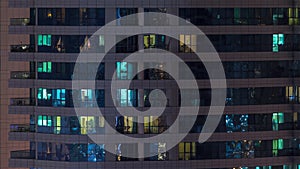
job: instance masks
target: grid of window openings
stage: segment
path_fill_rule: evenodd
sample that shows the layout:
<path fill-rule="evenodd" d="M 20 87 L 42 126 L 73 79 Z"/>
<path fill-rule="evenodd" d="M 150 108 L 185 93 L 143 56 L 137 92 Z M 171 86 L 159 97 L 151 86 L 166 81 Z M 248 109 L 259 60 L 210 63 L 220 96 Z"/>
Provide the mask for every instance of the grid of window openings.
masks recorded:
<path fill-rule="evenodd" d="M 66 166 L 73 162 L 87 162 L 102 165 L 106 162 L 116 162 L 115 165 L 122 164 L 122 161 L 135 161 L 138 166 L 148 165 L 160 168 L 168 167 L 147 161 L 178 161 L 187 162 L 191 160 L 198 162 L 195 169 L 203 163 L 211 163 L 216 159 L 220 166 L 213 168 L 257 169 L 300 169 L 300 164 L 296 163 L 300 153 L 300 138 L 295 134 L 300 128 L 300 116 L 297 106 L 300 102 L 300 68 L 297 53 L 300 49 L 299 34 L 291 32 L 299 22 L 299 9 L 290 4 L 286 7 L 259 8 L 217 7 L 202 8 L 197 6 L 182 8 L 167 7 L 155 8 L 119 7 L 114 8 L 102 6 L 91 8 L 55 7 L 51 8 L 30 7 L 30 18 L 24 19 L 11 18 L 11 26 L 32 26 L 37 29 L 39 25 L 49 28 L 69 26 L 73 28 L 78 28 L 78 32 L 51 31 L 46 33 L 41 31 L 27 34 L 30 44 L 19 44 L 11 45 L 11 55 L 20 57 L 23 53 L 35 55 L 34 59 L 26 58 L 30 65 L 30 71 L 22 72 L 11 72 L 11 79 L 34 79 L 37 83 L 29 88 L 30 98 L 11 98 L 11 114 L 20 112 L 30 114 L 30 124 L 11 124 L 11 134 L 34 133 L 36 140 L 27 138 L 30 143 L 30 150 L 11 151 L 11 160 L 42 160 L 46 165 L 40 166 L 29 163 L 22 163 L 23 167 L 35 169 L 40 168 L 47 168 L 48 161 L 65 162 Z M 144 52 L 153 52 L 155 48 L 167 50 L 183 58 L 195 77 L 188 77 L 179 62 L 178 76 L 180 80 L 189 80 L 195 78 L 199 84 L 210 79 L 202 61 L 193 59 L 193 52 L 202 52 L 201 43 L 203 36 L 186 33 L 179 34 L 177 41 L 167 36 L 152 33 L 127 37 L 116 35 L 116 40 L 123 39 L 111 49 L 105 49 L 106 42 L 105 35 L 92 36 L 90 31 L 84 32 L 85 28 L 99 28 L 110 20 L 117 19 L 116 26 L 136 26 L 141 24 L 140 18 L 126 20 L 122 17 L 143 11 L 176 14 L 187 21 L 178 23 L 183 27 L 188 22 L 197 25 L 212 28 L 230 26 L 234 28 L 249 26 L 249 30 L 245 31 L 222 33 L 216 32 L 206 35 L 221 57 L 226 77 L 230 81 L 225 101 L 226 108 L 211 140 L 201 144 L 197 142 L 195 135 L 202 132 L 207 116 L 207 111 L 200 110 L 197 116 L 179 116 L 178 132 L 182 134 L 186 129 L 186 124 L 195 121 L 186 138 L 171 150 L 167 151 L 168 142 L 145 143 L 141 145 L 137 143 L 123 143 L 120 139 L 116 143 L 96 144 L 91 141 L 77 141 L 80 136 L 113 134 L 108 132 L 106 120 L 110 120 L 110 125 L 119 133 L 130 136 L 154 136 L 166 132 L 173 122 L 178 107 L 188 108 L 197 105 L 207 109 L 211 102 L 211 86 L 196 90 L 172 88 L 174 79 L 163 70 L 168 63 L 150 62 L 139 65 L 135 62 L 126 62 L 121 60 L 131 53 L 138 51 L 143 56 Z M 100 64 L 89 62 L 85 68 L 97 67 L 96 78 L 86 74 L 84 80 L 96 80 L 96 88 L 74 89 L 67 85 L 60 87 L 61 82 L 71 82 L 75 65 L 73 56 L 81 52 L 102 53 L 110 51 L 107 60 Z M 162 98 L 158 95 L 152 94 L 153 102 L 150 102 L 150 93 L 158 88 L 167 96 L 166 111 L 160 116 L 142 116 L 142 124 L 135 122 L 140 116 L 123 116 L 117 113 L 114 106 L 125 110 L 129 107 L 145 109 L 165 106 Z M 106 84 L 111 81 L 114 72 L 116 81 L 133 81 L 130 89 L 118 88 L 115 92 L 116 98 L 110 98 L 112 94 Z M 253 159 L 256 163 L 246 165 L 233 163 L 228 167 L 224 167 L 223 159 L 232 163 L 232 159 Z M 141 146 L 144 153 L 153 155 L 142 159 L 130 158 L 123 155 L 130 151 L 140 152 Z M 105 112 L 105 116 L 97 114 L 85 114 L 84 109 L 93 109 L 98 107 Z M 144 16 L 144 25 L 153 26 L 161 21 L 169 22 L 165 17 L 154 18 L 153 25 L 148 25 L 149 17 Z M 251 27 L 271 27 L 269 31 L 250 31 Z M 245 86 L 244 81 L 267 80 L 267 82 L 257 81 L 256 86 Z M 80 115 L 70 113 L 77 106 L 83 111 Z M 114 156 L 105 150 L 106 146 L 114 147 L 115 152 Z M 277 165 L 267 162 L 274 158 L 282 159 Z M 154 67 L 135 74 L 139 67 Z M 212 67 L 216 65 L 213 60 L 204 64 Z M 52 135 L 54 139 L 44 140 L 45 135 Z M 146 87 L 142 85 L 156 82 L 154 86 Z M 42 85 L 41 80 L 48 81 L 50 85 Z M 34 112 L 28 112 L 28 106 L 33 107 Z M 61 137 L 67 137 L 71 139 L 61 141 Z M 25 81 L 19 81 L 20 88 Z M 293 160 L 284 160 L 288 156 Z M 195 93 L 200 93 L 200 100 Z M 58 85 L 51 86 L 57 81 Z"/>

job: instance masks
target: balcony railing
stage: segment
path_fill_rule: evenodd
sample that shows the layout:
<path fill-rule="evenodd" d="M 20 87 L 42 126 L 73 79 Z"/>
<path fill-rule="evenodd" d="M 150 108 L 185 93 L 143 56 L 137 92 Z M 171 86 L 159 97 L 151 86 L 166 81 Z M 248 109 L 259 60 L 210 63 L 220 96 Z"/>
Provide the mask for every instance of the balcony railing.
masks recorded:
<path fill-rule="evenodd" d="M 10 127 L 10 132 L 35 132 L 35 125 L 25 124 L 11 124 Z"/>
<path fill-rule="evenodd" d="M 35 104 L 35 99 L 29 98 L 12 98 L 10 102 L 10 105 L 19 106 L 34 106 Z"/>
<path fill-rule="evenodd" d="M 12 151 L 10 154 L 11 158 L 14 159 L 35 159 L 35 151 L 31 150 L 22 150 L 18 151 Z"/>
<path fill-rule="evenodd" d="M 18 45 L 11 45 L 11 50 L 9 51 L 14 52 L 35 52 L 35 45 L 29 44 L 22 44 Z"/>
<path fill-rule="evenodd" d="M 18 71 L 15 71 L 11 72 L 11 79 L 35 79 L 35 72 Z"/>
<path fill-rule="evenodd" d="M 10 25 L 13 26 L 22 26 L 31 25 L 30 22 L 30 18 L 11 18 L 10 21 Z"/>

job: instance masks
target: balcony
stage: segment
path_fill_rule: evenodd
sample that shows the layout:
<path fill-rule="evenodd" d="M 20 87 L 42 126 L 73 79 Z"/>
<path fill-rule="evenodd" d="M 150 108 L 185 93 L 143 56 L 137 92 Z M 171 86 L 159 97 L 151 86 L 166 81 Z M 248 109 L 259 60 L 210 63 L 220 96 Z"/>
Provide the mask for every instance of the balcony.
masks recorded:
<path fill-rule="evenodd" d="M 35 72 L 19 71 L 12 71 L 11 74 L 10 78 L 13 79 L 35 79 Z"/>
<path fill-rule="evenodd" d="M 25 124 L 11 124 L 10 127 L 10 132 L 35 132 L 35 125 Z"/>
<path fill-rule="evenodd" d="M 10 101 L 10 105 L 17 106 L 34 106 L 35 104 L 35 99 L 31 98 L 12 98 Z"/>
<path fill-rule="evenodd" d="M 13 26 L 21 26 L 32 25 L 30 22 L 30 18 L 11 18 L 10 21 L 10 25 Z"/>
<path fill-rule="evenodd" d="M 10 51 L 13 52 L 35 52 L 35 45 L 31 44 L 22 44 L 18 45 L 11 45 L 11 47 Z"/>
<path fill-rule="evenodd" d="M 11 151 L 10 155 L 11 157 L 11 159 L 35 159 L 35 151 L 29 150 L 22 150 L 18 151 Z"/>

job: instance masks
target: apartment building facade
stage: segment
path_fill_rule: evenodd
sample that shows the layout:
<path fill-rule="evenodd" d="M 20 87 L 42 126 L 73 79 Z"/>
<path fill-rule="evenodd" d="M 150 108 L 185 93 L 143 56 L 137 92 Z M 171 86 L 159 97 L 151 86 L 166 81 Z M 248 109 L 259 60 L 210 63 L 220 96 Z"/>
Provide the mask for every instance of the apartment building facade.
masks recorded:
<path fill-rule="evenodd" d="M 8 86 L 15 90 L 26 90 L 28 97 L 11 97 L 7 113 L 18 118 L 20 114 L 28 117 L 28 123 L 10 125 L 9 139 L 15 141 L 25 141 L 30 145 L 25 149 L 10 152 L 9 167 L 37 169 L 72 168 L 189 168 L 193 169 L 206 168 L 227 169 L 231 168 L 250 169 L 300 169 L 299 110 L 300 93 L 299 38 L 298 30 L 299 18 L 299 2 L 282 0 L 270 1 L 264 0 L 244 1 L 232 0 L 222 1 L 218 0 L 210 1 L 199 0 L 181 1 L 166 0 L 158 1 L 133 0 L 129 1 L 90 0 L 86 1 L 77 0 L 73 1 L 8 0 L 9 9 L 26 8 L 28 18 L 11 18 L 8 30 L 10 35 L 27 37 L 27 43 L 22 42 L 11 44 L 8 55 L 9 65 L 19 61 L 27 65 L 28 71 L 11 71 Z M 211 102 L 211 85 L 205 65 L 215 66 L 214 60 L 204 63 L 193 55 L 201 48 L 201 37 L 188 32 L 180 34 L 177 40 L 166 35 L 150 33 L 131 36 L 124 39 L 122 32 L 116 32 L 115 40 L 123 39 L 112 48 L 107 47 L 108 38 L 104 35 L 91 35 L 107 23 L 126 16 L 142 12 L 156 12 L 174 15 L 186 20 L 177 24 L 183 27 L 188 21 L 202 30 L 214 46 L 222 62 L 227 82 L 227 94 L 224 102 L 226 106 L 219 124 L 212 136 L 204 143 L 198 143 L 198 137 L 203 128 Z M 138 52 L 141 57 L 148 54 L 145 49 L 153 53 L 156 48 L 166 50 L 178 56 L 189 66 L 199 86 L 200 99 L 196 97 L 195 91 L 187 89 L 179 89 L 171 75 L 162 70 L 170 63 L 161 61 L 145 63 L 142 67 L 154 67 L 133 75 L 140 65 L 134 62 L 122 61 L 132 53 Z M 112 140 L 108 142 L 95 143 L 89 136 L 97 135 L 102 138 L 115 133 L 108 133 L 107 124 L 115 128 L 116 132 L 132 137 L 150 137 L 162 134 L 170 127 L 177 118 L 184 124 L 196 119 L 188 135 L 170 150 L 166 151 L 168 142 L 144 143 L 127 143 L 120 140 Z M 90 61 L 83 67 L 87 70 L 92 67 L 97 67 L 96 77 L 92 77 L 88 74 L 84 75 L 86 81 L 95 80 L 95 89 L 89 88 L 74 89 L 72 85 L 75 65 L 84 63 L 76 63 L 78 55 L 87 51 L 101 54 L 106 53 L 104 61 L 99 64 L 95 61 Z M 116 107 L 146 110 L 154 104 L 149 97 L 153 97 L 156 105 L 164 107 L 162 97 L 149 94 L 155 89 L 160 89 L 167 97 L 166 109 L 161 116 L 123 116 L 117 112 Z M 110 85 L 114 71 L 116 75 L 114 81 L 132 80 L 132 86 L 128 88 L 120 88 L 115 91 L 116 98 L 111 98 Z M 149 18 L 145 17 L 134 20 L 118 20 L 115 26 L 140 26 L 142 21 L 146 24 Z M 177 117 L 179 108 L 188 108 L 196 105 L 200 106 L 197 118 L 189 114 Z M 150 157 L 136 158 L 123 156 L 129 151 L 154 154 Z M 177 132 L 165 133 L 171 135 L 184 131 L 185 126 L 179 124 Z M 190 80 L 179 70 L 178 77 L 182 80 Z M 154 18 L 153 23 L 166 18 Z M 134 123 L 140 117 L 144 123 Z M 116 151 L 113 153 L 106 151 L 108 147 Z M 185 95 L 190 97 L 186 100 L 180 100 Z M 98 107 L 104 115 L 97 113 Z"/>

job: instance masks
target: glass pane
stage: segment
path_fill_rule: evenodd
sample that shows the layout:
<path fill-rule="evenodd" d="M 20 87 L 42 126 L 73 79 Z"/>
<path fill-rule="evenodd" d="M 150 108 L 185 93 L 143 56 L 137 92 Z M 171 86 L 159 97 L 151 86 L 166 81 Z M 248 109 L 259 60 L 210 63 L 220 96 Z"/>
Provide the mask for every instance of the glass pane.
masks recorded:
<path fill-rule="evenodd" d="M 279 34 L 278 37 L 278 45 L 284 45 L 284 34 Z"/>
<path fill-rule="evenodd" d="M 47 126 L 47 116 L 43 116 L 43 125 L 42 123 L 43 126 Z"/>
<path fill-rule="evenodd" d="M 40 114 L 38 117 L 38 126 L 42 126 L 43 124 L 43 118 Z"/>
<path fill-rule="evenodd" d="M 87 116 L 81 116 L 80 119 L 81 130 L 81 134 L 87 134 L 87 125 L 86 127 L 87 121 Z"/>
<path fill-rule="evenodd" d="M 43 62 L 43 72 L 47 72 L 47 62 Z"/>
<path fill-rule="evenodd" d="M 191 146 L 190 148 L 190 143 L 186 143 L 185 146 L 185 152 L 190 152 L 191 148 L 190 150 Z"/>
<path fill-rule="evenodd" d="M 43 44 L 43 35 L 38 35 L 38 46 L 42 46 Z"/>
<path fill-rule="evenodd" d="M 104 117 L 99 117 L 99 127 L 104 127 L 105 123 L 105 121 Z"/>
<path fill-rule="evenodd" d="M 46 44 L 47 46 L 51 46 L 51 35 L 49 35 L 47 36 L 47 40 Z"/>
<path fill-rule="evenodd" d="M 38 72 L 42 72 L 43 70 L 43 63 L 42 62 L 38 62 L 38 64 L 37 68 L 38 66 L 37 70 Z"/>
<path fill-rule="evenodd" d="M 103 35 L 99 35 L 99 46 L 104 46 L 105 41 L 104 40 L 104 36 Z"/>
<path fill-rule="evenodd" d="M 47 72 L 52 72 L 52 62 L 47 62 Z"/>
<path fill-rule="evenodd" d="M 179 153 L 184 153 L 184 143 L 179 143 Z"/>
<path fill-rule="evenodd" d="M 38 88 L 37 95 L 38 99 L 41 100 L 42 98 L 43 93 L 43 89 L 42 88 Z"/>
<path fill-rule="evenodd" d="M 50 116 L 48 116 L 47 122 L 47 126 L 51 127 L 52 125 L 52 117 Z"/>
<path fill-rule="evenodd" d="M 278 149 L 281 150 L 283 149 L 284 143 L 283 139 L 278 139 Z"/>

